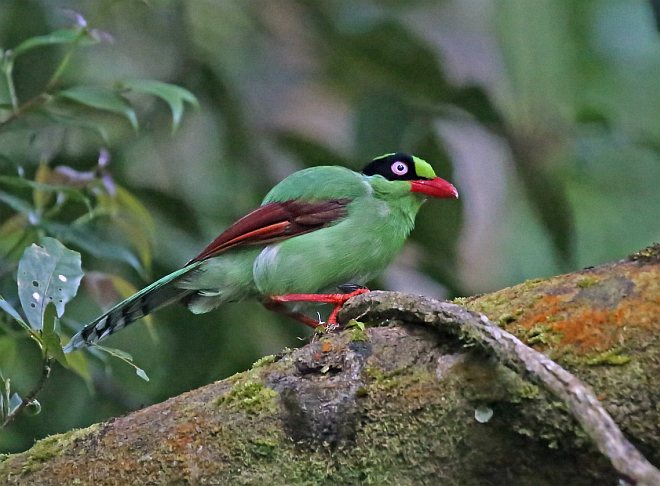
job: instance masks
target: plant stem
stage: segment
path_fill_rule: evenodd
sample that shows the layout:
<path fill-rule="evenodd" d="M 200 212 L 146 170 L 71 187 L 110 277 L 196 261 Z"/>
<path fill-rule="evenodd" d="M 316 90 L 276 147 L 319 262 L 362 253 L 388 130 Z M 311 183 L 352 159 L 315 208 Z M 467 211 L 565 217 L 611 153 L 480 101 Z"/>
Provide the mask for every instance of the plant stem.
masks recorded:
<path fill-rule="evenodd" d="M 69 49 L 51 77 L 44 88 L 44 92 L 47 93 L 51 89 L 52 89 L 62 75 L 64 71 L 68 65 L 71 58 L 78 43 L 77 42 L 73 44 L 73 47 Z"/>
<path fill-rule="evenodd" d="M 5 76 L 7 87 L 12 107 L 12 113 L 16 113 L 19 106 L 12 75 L 13 69 L 13 64 L 9 61 L 5 61 L 3 71 Z"/>
<path fill-rule="evenodd" d="M 46 355 L 43 362 L 42 372 L 39 380 L 33 388 L 22 400 L 21 404 L 8 415 L 0 426 L 0 429 L 5 427 L 13 421 L 26 407 L 32 403 L 43 388 L 50 374 L 51 370 L 52 359 Z"/>
<path fill-rule="evenodd" d="M 71 48 L 66 53 L 46 85 L 43 92 L 27 101 L 23 105 L 19 105 L 11 75 L 14 66 L 6 63 L 3 70 L 7 79 L 7 83 L 12 105 L 12 114 L 6 119 L 0 123 L 0 130 L 26 113 L 43 105 L 51 99 L 50 91 L 54 88 L 67 67 L 78 44 L 76 41 Z"/>
<path fill-rule="evenodd" d="M 21 116 L 28 112 L 41 106 L 50 100 L 51 96 L 47 93 L 42 93 L 32 98 L 22 105 L 17 108 L 11 115 L 0 123 L 0 129 L 4 128 L 11 123 L 15 121 Z"/>

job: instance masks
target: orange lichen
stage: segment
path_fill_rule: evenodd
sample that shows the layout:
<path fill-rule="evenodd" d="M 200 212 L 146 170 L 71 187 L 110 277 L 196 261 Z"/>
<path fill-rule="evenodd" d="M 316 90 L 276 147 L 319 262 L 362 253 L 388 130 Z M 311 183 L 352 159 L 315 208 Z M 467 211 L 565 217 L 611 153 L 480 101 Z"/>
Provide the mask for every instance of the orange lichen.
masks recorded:
<path fill-rule="evenodd" d="M 552 327 L 554 331 L 561 333 L 560 345 L 565 346 L 570 345 L 576 347 L 576 351 L 586 352 L 601 351 L 609 348 L 616 344 L 618 334 L 616 330 L 618 326 L 614 320 L 611 312 L 607 311 L 587 309 L 584 309 L 571 315 L 569 319 L 561 320 L 553 323 Z"/>
<path fill-rule="evenodd" d="M 556 295 L 544 295 L 533 304 L 532 308 L 527 311 L 517 323 L 525 329 L 529 329 L 538 324 L 546 323 L 550 317 L 555 316 L 559 313 L 565 300 Z"/>
<path fill-rule="evenodd" d="M 323 353 L 327 353 L 333 350 L 332 345 L 330 341 L 329 340 L 325 340 L 321 342 L 321 349 Z"/>
<path fill-rule="evenodd" d="M 632 262 L 611 265 L 533 283 L 533 287 L 529 282 L 465 302 L 467 307 L 484 313 L 507 329 L 542 351 L 586 355 L 602 352 L 623 344 L 636 332 L 660 327 L 660 322 L 652 316 L 660 314 L 660 283 L 657 278 L 657 273 L 651 267 Z M 514 316 L 511 309 L 518 309 Z"/>

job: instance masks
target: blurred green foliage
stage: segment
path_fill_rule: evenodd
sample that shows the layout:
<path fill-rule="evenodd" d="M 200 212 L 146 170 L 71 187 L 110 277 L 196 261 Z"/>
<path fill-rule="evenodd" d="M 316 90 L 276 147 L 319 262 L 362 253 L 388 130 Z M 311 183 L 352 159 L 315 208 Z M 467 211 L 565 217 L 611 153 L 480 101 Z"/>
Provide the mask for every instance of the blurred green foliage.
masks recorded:
<path fill-rule="evenodd" d="M 61 323 L 65 333 L 98 315 L 100 308 L 184 264 L 232 221 L 254 208 L 272 185 L 294 170 L 313 165 L 339 164 L 358 169 L 374 156 L 400 150 L 418 154 L 459 187 L 461 204 L 430 203 L 422 209 L 409 247 L 378 285 L 442 296 L 465 295 L 618 258 L 660 238 L 660 89 L 660 43 L 649 3 L 608 0 L 562 0 L 326 1 L 98 0 L 6 0 L 0 4 L 0 44 L 3 70 L 0 85 L 0 292 L 11 305 L 17 304 L 16 271 L 24 249 L 50 235 L 81 254 L 85 276 L 78 296 L 69 303 Z M 153 325 L 134 325 L 107 341 L 130 354 L 149 375 L 149 384 L 139 379 L 132 368 L 116 360 L 91 360 L 86 380 L 56 364 L 39 398 L 43 413 L 20 417 L 0 433 L 0 452 L 26 449 L 36 437 L 84 425 L 157 401 L 248 367 L 257 358 L 300 343 L 308 334 L 296 324 L 269 314 L 254 303 L 244 303 L 195 317 L 179 306 L 152 316 Z M 26 394 L 39 379 L 43 354 L 32 341 L 16 338 L 17 326 L 5 312 L 0 319 L 0 368 L 18 392 Z"/>

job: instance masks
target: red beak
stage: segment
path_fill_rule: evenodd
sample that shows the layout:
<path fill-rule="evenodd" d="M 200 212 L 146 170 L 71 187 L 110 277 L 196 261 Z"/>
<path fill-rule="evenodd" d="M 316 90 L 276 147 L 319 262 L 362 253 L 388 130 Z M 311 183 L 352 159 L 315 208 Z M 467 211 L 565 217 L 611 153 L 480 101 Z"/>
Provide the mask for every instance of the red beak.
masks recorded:
<path fill-rule="evenodd" d="M 435 179 L 429 180 L 421 179 L 423 180 L 414 180 L 410 181 L 411 188 L 411 192 L 418 192 L 432 197 L 441 198 L 458 198 L 458 192 L 452 184 L 437 176 Z"/>

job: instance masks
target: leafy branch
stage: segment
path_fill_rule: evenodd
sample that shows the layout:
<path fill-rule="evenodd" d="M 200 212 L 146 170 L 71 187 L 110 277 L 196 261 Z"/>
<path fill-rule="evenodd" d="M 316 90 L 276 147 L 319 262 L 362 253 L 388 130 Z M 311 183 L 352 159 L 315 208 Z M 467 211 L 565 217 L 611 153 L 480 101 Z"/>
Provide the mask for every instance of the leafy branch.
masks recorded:
<path fill-rule="evenodd" d="M 19 299 L 26 319 L 8 302 L 0 296 L 0 307 L 16 321 L 38 345 L 42 354 L 42 372 L 39 380 L 28 394 L 22 398 L 17 394 L 11 395 L 10 379 L 3 379 L 4 385 L 2 414 L 0 420 L 3 427 L 9 424 L 24 410 L 35 403 L 35 399 L 44 386 L 49 377 L 53 361 L 57 361 L 66 367 L 70 367 L 63 352 L 57 330 L 59 317 L 63 315 L 65 306 L 76 294 L 83 275 L 79 253 L 68 249 L 55 239 L 46 237 L 42 239 L 41 246 L 33 245 L 27 249 L 19 264 L 18 273 L 18 289 Z"/>
<path fill-rule="evenodd" d="M 100 41 L 99 37 L 95 35 L 95 31 L 89 29 L 85 26 L 77 26 L 73 28 L 59 30 L 47 35 L 30 38 L 18 45 L 15 49 L 2 52 L 0 67 L 5 79 L 11 102 L 12 112 L 6 119 L 0 122 L 0 130 L 18 119 L 25 114 L 43 105 L 53 98 L 48 94 L 56 85 L 65 71 L 77 47 L 94 44 Z M 16 59 L 26 53 L 38 48 L 53 45 L 68 45 L 68 49 L 46 84 L 43 92 L 35 96 L 22 104 L 19 103 L 13 78 L 13 70 Z"/>
<path fill-rule="evenodd" d="M 109 35 L 97 29 L 91 29 L 80 15 L 77 15 L 78 24 L 74 27 L 61 29 L 46 35 L 34 37 L 26 40 L 13 49 L 0 51 L 0 70 L 5 80 L 10 101 L 11 112 L 4 120 L 0 120 L 0 130 L 4 129 L 14 122 L 28 114 L 48 105 L 72 103 L 93 110 L 115 114 L 125 117 L 134 129 L 138 130 L 138 120 L 134 109 L 124 95 L 129 91 L 158 97 L 168 105 L 172 115 L 173 131 L 180 125 L 185 103 L 198 107 L 197 98 L 185 88 L 154 80 L 127 80 L 115 83 L 113 87 L 97 86 L 78 86 L 60 90 L 56 89 L 72 58 L 79 48 L 93 45 L 112 39 Z M 41 92 L 23 103 L 17 97 L 13 73 L 16 59 L 28 52 L 41 48 L 54 45 L 67 46 L 64 54 Z M 64 106 L 64 119 L 59 110 L 63 106 L 51 106 L 48 115 L 60 121 L 74 121 L 66 118 L 66 106 Z M 103 129 L 90 126 L 99 132 L 107 143 L 107 137 Z"/>
<path fill-rule="evenodd" d="M 128 264 L 145 278 L 151 265 L 151 244 L 154 224 L 146 208 L 127 190 L 116 183 L 109 171 L 110 151 L 100 147 L 97 165 L 90 170 L 80 170 L 64 165 L 52 167 L 47 160 L 41 160 L 34 171 L 0 153 L 0 159 L 16 166 L 17 175 L 0 175 L 0 204 L 12 212 L 0 224 L 0 277 L 17 272 L 17 296 L 6 300 L 0 295 L 0 334 L 4 339 L 3 344 L 13 350 L 17 340 L 28 338 L 39 346 L 41 354 L 41 374 L 36 383 L 23 396 L 13 390 L 12 381 L 3 371 L 9 361 L 6 355 L 0 357 L 0 429 L 11 423 L 23 413 L 40 413 L 41 407 L 36 398 L 47 383 L 55 362 L 77 374 L 90 386 L 91 380 L 88 358 L 84 353 L 67 357 L 62 350 L 60 322 L 67 304 L 77 293 L 83 276 L 80 253 L 64 246 L 69 245 L 101 260 L 113 260 Z M 35 134 L 52 126 L 88 130 L 99 136 L 107 146 L 111 143 L 102 123 L 88 120 L 88 115 L 101 113 L 122 116 L 136 132 L 140 126 L 130 94 L 153 96 L 165 102 L 171 113 L 173 132 L 180 125 L 186 105 L 199 106 L 196 97 L 185 88 L 154 80 L 120 80 L 109 86 L 62 86 L 62 81 L 73 58 L 79 50 L 111 39 L 110 34 L 89 27 L 82 15 L 75 14 L 75 25 L 27 39 L 12 49 L 0 49 L 0 79 L 6 90 L 6 103 L 0 104 L 0 135 L 23 128 L 26 123 Z M 62 53 L 48 80 L 38 94 L 26 100 L 20 100 L 14 78 L 15 62 L 27 53 L 50 47 L 62 48 Z M 91 296 L 102 305 L 135 291 L 133 286 L 118 276 L 92 271 L 87 280 Z M 111 355 L 132 366 L 141 378 L 148 380 L 146 372 L 134 364 L 130 355 L 113 349 L 97 347 L 91 353 L 102 360 Z M 122 242 L 102 234 L 103 224 L 109 222 Z M 38 112 L 39 118 L 28 116 Z"/>

